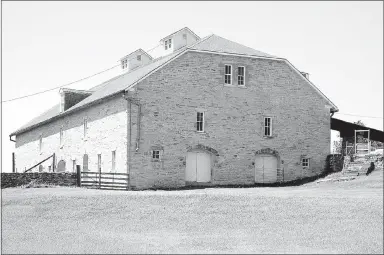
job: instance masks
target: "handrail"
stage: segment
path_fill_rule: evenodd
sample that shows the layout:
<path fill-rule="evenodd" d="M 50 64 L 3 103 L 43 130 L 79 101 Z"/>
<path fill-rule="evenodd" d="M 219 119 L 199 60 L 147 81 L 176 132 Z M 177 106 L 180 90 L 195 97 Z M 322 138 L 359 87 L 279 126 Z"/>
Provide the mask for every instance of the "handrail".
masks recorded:
<path fill-rule="evenodd" d="M 41 164 L 46 161 L 52 157 L 54 157 L 55 153 L 52 154 L 52 155 L 41 161 L 35 165 L 28 169 L 23 172 L 25 173 L 31 170 L 37 166 Z"/>

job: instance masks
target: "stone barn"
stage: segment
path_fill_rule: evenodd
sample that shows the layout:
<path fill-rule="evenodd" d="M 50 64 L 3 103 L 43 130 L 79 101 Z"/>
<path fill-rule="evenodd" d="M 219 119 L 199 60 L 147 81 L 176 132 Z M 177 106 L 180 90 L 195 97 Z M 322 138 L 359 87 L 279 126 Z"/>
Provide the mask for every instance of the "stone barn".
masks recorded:
<path fill-rule="evenodd" d="M 56 159 L 43 162 L 40 171 L 75 171 L 77 164 L 85 171 L 93 171 L 129 174 L 129 188 L 134 189 L 177 187 L 192 185 L 245 185 L 257 183 L 268 184 L 290 181 L 314 176 L 323 172 L 326 158 L 330 151 L 331 114 L 339 110 L 310 80 L 307 73 L 300 72 L 286 59 L 267 54 L 215 35 L 201 38 L 186 27 L 161 39 L 162 51 L 159 57 L 154 58 L 140 48 L 121 59 L 122 74 L 88 90 L 62 89 L 59 103 L 10 135 L 15 141 L 15 167 L 19 173 L 54 154 Z"/>

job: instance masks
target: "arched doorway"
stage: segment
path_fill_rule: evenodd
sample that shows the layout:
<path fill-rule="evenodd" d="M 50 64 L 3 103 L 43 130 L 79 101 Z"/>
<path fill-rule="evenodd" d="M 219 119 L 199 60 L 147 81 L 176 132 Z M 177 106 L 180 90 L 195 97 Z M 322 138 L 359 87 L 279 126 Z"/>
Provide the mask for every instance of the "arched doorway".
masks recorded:
<path fill-rule="evenodd" d="M 267 149 L 263 149 L 256 152 L 255 163 L 255 183 L 261 183 L 265 184 L 272 183 L 276 183 L 278 180 L 278 176 L 279 160 L 279 156 L 277 152 L 268 148 Z"/>
<path fill-rule="evenodd" d="M 189 147 L 187 152 L 186 163 L 185 178 L 186 182 L 193 182 L 206 183 L 211 182 L 212 178 L 212 167 L 213 157 L 218 155 L 217 151 L 213 149 L 199 144 L 199 145 L 193 147 Z"/>

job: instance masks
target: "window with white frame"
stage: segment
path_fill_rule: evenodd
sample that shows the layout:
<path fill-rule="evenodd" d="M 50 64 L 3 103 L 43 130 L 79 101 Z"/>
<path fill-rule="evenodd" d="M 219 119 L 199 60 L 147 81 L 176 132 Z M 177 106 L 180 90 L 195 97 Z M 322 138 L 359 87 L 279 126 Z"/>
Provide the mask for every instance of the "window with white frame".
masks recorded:
<path fill-rule="evenodd" d="M 98 154 L 98 161 L 97 168 L 100 173 L 101 171 L 101 154 Z"/>
<path fill-rule="evenodd" d="M 309 167 L 309 158 L 302 158 L 302 166 L 305 167 Z"/>
<path fill-rule="evenodd" d="M 239 86 L 243 86 L 245 85 L 244 81 L 245 73 L 245 67 L 243 66 L 239 66 L 238 69 L 238 84 Z"/>
<path fill-rule="evenodd" d="M 197 112 L 197 118 L 196 127 L 198 132 L 204 132 L 204 112 Z"/>
<path fill-rule="evenodd" d="M 39 151 L 42 152 L 43 146 L 43 139 L 42 135 L 40 135 L 39 140 Z"/>
<path fill-rule="evenodd" d="M 140 61 L 141 61 L 141 55 L 137 55 L 137 60 Z"/>
<path fill-rule="evenodd" d="M 122 68 L 125 69 L 127 68 L 128 64 L 128 63 L 127 59 L 123 60 L 122 61 Z"/>
<path fill-rule="evenodd" d="M 172 43 L 171 39 L 169 39 L 165 41 L 165 50 L 170 49 L 172 45 Z"/>
<path fill-rule="evenodd" d="M 160 150 L 152 150 L 152 160 L 159 161 L 160 161 Z"/>
<path fill-rule="evenodd" d="M 270 117 L 265 117 L 264 120 L 264 136 L 272 136 L 272 118 Z"/>
<path fill-rule="evenodd" d="M 116 159 L 116 151 L 112 151 L 112 171 L 115 171 Z"/>
<path fill-rule="evenodd" d="M 64 133 L 63 128 L 60 128 L 60 147 L 63 147 L 64 141 Z"/>
<path fill-rule="evenodd" d="M 83 127 L 83 131 L 84 139 L 88 138 L 87 137 L 88 126 L 88 122 L 87 118 L 84 118 Z"/>
<path fill-rule="evenodd" d="M 225 65 L 225 84 L 232 84 L 232 66 L 230 65 Z"/>

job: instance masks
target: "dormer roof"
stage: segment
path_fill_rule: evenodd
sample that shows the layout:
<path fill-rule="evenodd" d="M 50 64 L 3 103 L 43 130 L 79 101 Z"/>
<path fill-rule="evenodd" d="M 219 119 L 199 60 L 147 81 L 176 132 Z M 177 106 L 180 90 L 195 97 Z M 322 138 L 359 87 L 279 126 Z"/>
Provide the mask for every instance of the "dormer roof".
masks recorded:
<path fill-rule="evenodd" d="M 153 57 L 151 56 L 142 49 L 140 48 L 135 51 L 127 55 L 120 59 L 121 60 L 129 58 L 134 55 L 140 54 L 144 54 L 145 55 L 151 60 L 153 60 Z"/>
<path fill-rule="evenodd" d="M 197 35 L 191 30 L 187 27 L 185 27 L 167 36 L 160 40 L 160 42 L 162 42 L 175 35 L 182 32 L 188 32 L 194 36 L 195 36 L 197 40 L 200 40 L 200 37 Z"/>

